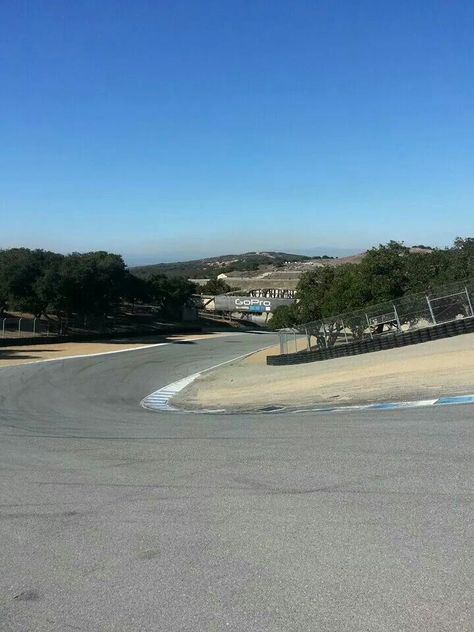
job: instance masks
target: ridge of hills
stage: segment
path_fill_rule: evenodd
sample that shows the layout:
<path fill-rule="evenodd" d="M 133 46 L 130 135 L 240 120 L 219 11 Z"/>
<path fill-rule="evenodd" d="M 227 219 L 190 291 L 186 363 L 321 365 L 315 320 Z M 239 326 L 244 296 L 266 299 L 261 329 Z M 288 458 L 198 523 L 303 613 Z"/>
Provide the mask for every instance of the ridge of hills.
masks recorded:
<path fill-rule="evenodd" d="M 146 279 L 157 274 L 173 277 L 179 276 L 191 279 L 207 279 L 215 277 L 219 274 L 224 274 L 234 277 L 256 277 L 262 275 L 266 276 L 271 273 L 277 276 L 286 273 L 295 277 L 312 268 L 326 265 L 333 266 L 348 263 L 356 264 L 361 262 L 367 252 L 342 257 L 318 256 L 312 256 L 275 251 L 253 251 L 240 254 L 229 254 L 185 261 L 152 264 L 130 267 L 130 272 L 138 277 Z M 432 248 L 417 246 L 412 246 L 410 252 L 431 252 Z"/>
<path fill-rule="evenodd" d="M 239 271 L 253 273 L 275 269 L 285 270 L 291 264 L 313 261 L 332 261 L 336 258 L 325 255 L 321 256 L 311 256 L 274 251 L 252 251 L 240 254 L 229 254 L 185 261 L 144 265 L 131 267 L 130 271 L 135 275 L 142 278 L 147 278 L 156 274 L 162 274 L 168 276 L 183 276 L 189 278 L 211 277 L 221 273 L 235 272 Z"/>

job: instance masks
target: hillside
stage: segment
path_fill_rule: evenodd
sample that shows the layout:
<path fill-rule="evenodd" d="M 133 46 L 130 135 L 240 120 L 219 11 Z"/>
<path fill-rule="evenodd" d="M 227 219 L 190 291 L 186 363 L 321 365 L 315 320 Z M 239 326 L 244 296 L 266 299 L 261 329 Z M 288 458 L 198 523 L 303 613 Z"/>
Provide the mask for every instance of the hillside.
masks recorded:
<path fill-rule="evenodd" d="M 358 264 L 364 259 L 365 252 L 343 257 L 315 256 L 310 256 L 271 251 L 263 252 L 249 252 L 241 254 L 230 254 L 194 260 L 168 263 L 162 263 L 131 267 L 130 272 L 138 277 L 146 279 L 156 274 L 160 274 L 170 277 L 180 276 L 190 279 L 207 279 L 215 277 L 219 274 L 225 274 L 234 279 L 266 278 L 275 280 L 286 278 L 298 279 L 301 273 L 323 265 L 337 266 L 349 263 Z M 410 248 L 410 252 L 430 253 L 432 249 L 422 246 L 414 246 Z"/>
<path fill-rule="evenodd" d="M 230 254 L 194 260 L 169 263 L 162 263 L 133 267 L 129 270 L 135 275 L 142 278 L 147 278 L 156 274 L 163 274 L 167 276 L 181 276 L 189 278 L 208 278 L 221 273 L 227 273 L 237 271 L 253 273 L 275 269 L 284 269 L 288 264 L 292 264 L 315 260 L 330 260 L 332 257 L 312 257 L 282 252 L 266 251 L 264 252 L 249 252 L 241 254 Z"/>

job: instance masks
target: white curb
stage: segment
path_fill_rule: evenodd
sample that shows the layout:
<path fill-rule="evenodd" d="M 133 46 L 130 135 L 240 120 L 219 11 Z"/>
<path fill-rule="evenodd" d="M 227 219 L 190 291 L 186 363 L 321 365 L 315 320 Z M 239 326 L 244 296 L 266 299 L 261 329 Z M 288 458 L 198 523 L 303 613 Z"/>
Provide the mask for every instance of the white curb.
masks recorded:
<path fill-rule="evenodd" d="M 204 370 L 181 379 L 157 390 L 144 398 L 140 403 L 142 407 L 150 410 L 184 412 L 213 413 L 225 413 L 226 409 L 187 411 L 171 406 L 170 401 L 174 396 L 197 379 L 203 374 L 209 372 L 227 364 L 240 360 L 260 352 L 266 349 L 274 347 L 271 345 L 239 356 L 205 369 Z"/>

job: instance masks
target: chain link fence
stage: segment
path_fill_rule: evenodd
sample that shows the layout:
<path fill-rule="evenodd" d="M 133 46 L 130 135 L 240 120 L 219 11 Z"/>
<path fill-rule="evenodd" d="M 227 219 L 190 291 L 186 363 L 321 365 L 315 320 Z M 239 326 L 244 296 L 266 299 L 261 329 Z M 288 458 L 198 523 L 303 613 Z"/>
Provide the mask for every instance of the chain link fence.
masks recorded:
<path fill-rule="evenodd" d="M 280 329 L 280 355 L 298 352 L 302 350 L 310 352 L 316 349 L 327 349 L 357 341 L 370 340 L 396 334 L 402 334 L 464 319 L 474 317 L 474 279 L 442 286 L 431 292 L 408 295 L 399 299 L 378 304 L 362 309 L 302 324 L 289 329 Z"/>
<path fill-rule="evenodd" d="M 69 318 L 63 317 L 47 319 L 28 316 L 15 316 L 9 315 L 4 317 L 0 317 L 0 341 L 10 339 L 17 339 L 42 337 L 52 337 L 78 335 L 94 332 L 98 334 L 113 331 L 117 324 L 116 319 L 112 317 L 86 318 Z"/>
<path fill-rule="evenodd" d="M 39 319 L 9 317 L 0 318 L 0 339 L 13 338 L 17 338 L 41 336 L 57 336 L 59 332 L 56 324 L 52 325 Z"/>

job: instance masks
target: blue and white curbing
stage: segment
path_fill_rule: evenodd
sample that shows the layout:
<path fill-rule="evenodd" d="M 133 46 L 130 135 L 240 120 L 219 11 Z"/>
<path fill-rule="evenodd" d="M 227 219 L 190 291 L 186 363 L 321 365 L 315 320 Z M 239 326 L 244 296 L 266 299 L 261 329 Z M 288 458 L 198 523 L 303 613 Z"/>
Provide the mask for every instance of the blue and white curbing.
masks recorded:
<path fill-rule="evenodd" d="M 366 410 L 385 410 L 406 409 L 433 406 L 440 406 L 462 404 L 474 403 L 474 394 L 472 395 L 444 396 L 439 398 L 422 400 L 395 402 L 387 402 L 357 405 L 337 406 L 324 406 L 303 408 L 291 411 L 294 413 L 319 412 L 318 413 L 359 411 Z"/>
<path fill-rule="evenodd" d="M 204 371 L 189 376 L 166 386 L 145 397 L 141 402 L 142 407 L 152 410 L 165 412 L 198 413 L 238 413 L 242 414 L 249 413 L 280 413 L 284 412 L 293 414 L 313 412 L 318 413 L 348 412 L 370 410 L 388 410 L 418 408 L 423 407 L 474 403 L 474 394 L 470 395 L 445 396 L 434 399 L 429 399 L 410 401 L 377 403 L 356 405 L 334 406 L 329 405 L 294 409 L 283 406 L 272 405 L 257 409 L 249 410 L 205 409 L 188 410 L 175 407 L 170 404 L 172 398 L 202 375 Z M 205 372 L 212 370 L 208 368 Z"/>
<path fill-rule="evenodd" d="M 141 402 L 142 407 L 153 410 L 166 411 L 177 411 L 178 409 L 169 404 L 170 400 L 178 393 L 197 379 L 200 375 L 200 373 L 196 373 L 166 386 L 156 391 L 144 398 Z"/>

